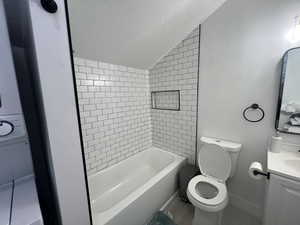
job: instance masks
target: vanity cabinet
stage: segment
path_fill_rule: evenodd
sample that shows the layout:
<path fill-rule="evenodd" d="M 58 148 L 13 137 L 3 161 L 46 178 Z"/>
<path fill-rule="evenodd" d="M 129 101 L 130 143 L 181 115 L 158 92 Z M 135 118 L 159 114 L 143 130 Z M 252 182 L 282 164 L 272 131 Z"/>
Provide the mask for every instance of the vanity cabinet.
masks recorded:
<path fill-rule="evenodd" d="M 265 212 L 264 225 L 300 225 L 300 182 L 298 181 L 271 174 L 269 182 L 267 186 L 267 194 L 266 199 Z"/>

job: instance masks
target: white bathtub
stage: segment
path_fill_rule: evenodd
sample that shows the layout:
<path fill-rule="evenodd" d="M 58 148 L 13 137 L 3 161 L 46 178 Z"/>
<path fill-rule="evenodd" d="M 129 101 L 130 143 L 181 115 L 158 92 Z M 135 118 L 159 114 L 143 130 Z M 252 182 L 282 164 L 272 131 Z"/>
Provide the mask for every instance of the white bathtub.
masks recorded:
<path fill-rule="evenodd" d="M 113 166 L 99 172 L 89 177 L 89 184 L 93 221 L 93 225 L 143 225 L 148 222 L 154 212 L 160 209 L 165 202 L 170 198 L 177 188 L 177 174 L 180 167 L 185 162 L 185 158 L 162 150 L 154 147 L 137 154 Z"/>

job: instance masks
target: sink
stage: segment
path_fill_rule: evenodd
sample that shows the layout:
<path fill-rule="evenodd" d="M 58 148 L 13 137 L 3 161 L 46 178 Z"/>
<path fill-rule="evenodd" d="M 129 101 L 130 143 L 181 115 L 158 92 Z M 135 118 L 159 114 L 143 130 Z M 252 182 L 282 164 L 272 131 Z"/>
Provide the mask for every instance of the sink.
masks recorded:
<path fill-rule="evenodd" d="M 268 171 L 272 174 L 274 174 L 286 177 L 295 180 L 300 181 L 300 153 L 295 151 L 291 152 L 292 151 L 282 151 L 279 153 L 274 153 L 269 151 L 267 161 L 269 162 L 267 163 Z"/>
<path fill-rule="evenodd" d="M 292 169 L 300 171 L 300 159 L 287 159 L 285 161 L 284 159 L 284 163 L 287 164 L 285 165 L 291 168 Z"/>

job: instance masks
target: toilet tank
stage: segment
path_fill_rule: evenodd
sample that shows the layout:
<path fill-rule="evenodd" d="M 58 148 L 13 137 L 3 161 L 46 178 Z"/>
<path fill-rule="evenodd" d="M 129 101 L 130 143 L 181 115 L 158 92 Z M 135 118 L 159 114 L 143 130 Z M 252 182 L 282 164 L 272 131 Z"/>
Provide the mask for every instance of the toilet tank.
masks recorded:
<path fill-rule="evenodd" d="M 242 147 L 242 144 L 216 138 L 205 137 L 201 137 L 201 139 L 200 139 L 202 144 L 208 143 L 211 144 L 215 144 L 221 146 L 224 150 L 228 152 L 231 159 L 232 166 L 230 174 L 230 176 L 231 178 L 234 174 L 236 170 L 238 158 L 240 151 Z"/>

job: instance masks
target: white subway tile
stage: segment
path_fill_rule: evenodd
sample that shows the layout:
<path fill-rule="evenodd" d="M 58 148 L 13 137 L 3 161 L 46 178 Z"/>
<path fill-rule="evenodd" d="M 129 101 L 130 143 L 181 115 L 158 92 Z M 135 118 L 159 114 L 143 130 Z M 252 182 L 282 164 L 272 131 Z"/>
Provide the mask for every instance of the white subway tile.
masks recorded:
<path fill-rule="evenodd" d="M 79 58 L 73 61 L 78 69 L 76 72 L 76 78 L 80 81 L 76 83 L 79 96 L 80 112 L 82 124 L 84 145 L 84 149 L 86 157 L 88 174 L 94 173 L 118 162 L 151 146 L 151 131 L 150 110 L 144 110 L 150 108 L 150 91 L 148 71 L 141 70 Z"/>

